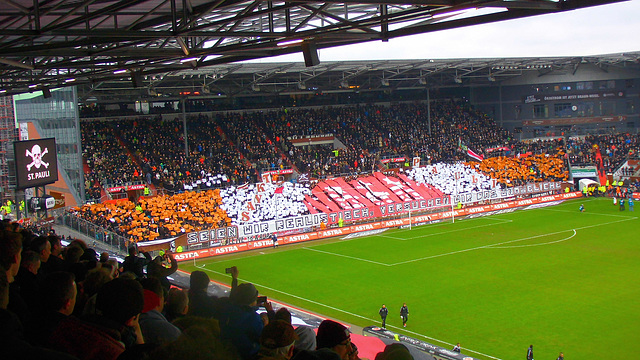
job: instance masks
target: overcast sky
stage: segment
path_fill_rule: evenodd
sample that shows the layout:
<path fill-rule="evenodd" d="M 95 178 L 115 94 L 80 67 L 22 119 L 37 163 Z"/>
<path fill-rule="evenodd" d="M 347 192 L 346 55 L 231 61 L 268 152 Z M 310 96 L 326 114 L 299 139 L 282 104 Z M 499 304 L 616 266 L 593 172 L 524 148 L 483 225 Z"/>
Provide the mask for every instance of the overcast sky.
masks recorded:
<path fill-rule="evenodd" d="M 387 42 L 375 42 L 318 50 L 320 61 L 402 59 L 498 58 L 513 57 L 578 56 L 607 54 L 636 51 L 640 51 L 640 0 L 630 1 L 555 14 L 545 15 L 449 30 L 393 39 Z M 285 61 L 303 62 L 302 53 L 260 60 L 260 62 Z"/>

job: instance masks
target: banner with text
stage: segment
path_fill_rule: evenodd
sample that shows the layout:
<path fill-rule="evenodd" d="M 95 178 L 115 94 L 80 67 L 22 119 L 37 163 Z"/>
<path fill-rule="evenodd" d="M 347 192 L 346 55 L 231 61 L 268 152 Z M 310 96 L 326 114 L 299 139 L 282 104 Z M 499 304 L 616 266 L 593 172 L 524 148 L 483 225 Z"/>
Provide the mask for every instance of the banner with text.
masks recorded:
<path fill-rule="evenodd" d="M 494 200 L 514 197 L 517 196 L 561 190 L 561 182 L 543 182 L 541 183 L 535 183 L 501 189 L 487 190 L 474 192 L 470 192 L 453 196 L 453 203 L 456 204 L 460 203 L 463 204 L 475 203 L 481 201 Z"/>
<path fill-rule="evenodd" d="M 456 217 L 463 217 L 475 214 L 500 211 L 550 202 L 578 198 L 582 196 L 582 192 L 572 192 L 555 195 L 543 196 L 534 198 L 511 201 L 502 203 L 479 206 L 440 212 L 431 214 L 399 219 L 387 220 L 373 223 L 356 225 L 292 235 L 286 235 L 279 238 L 279 245 L 302 242 L 332 237 L 345 236 L 354 233 L 403 226 L 432 223 Z M 232 244 L 226 244 L 206 249 L 176 253 L 175 257 L 177 261 L 182 261 L 232 253 L 255 249 L 266 248 L 274 245 L 271 239 Z"/>

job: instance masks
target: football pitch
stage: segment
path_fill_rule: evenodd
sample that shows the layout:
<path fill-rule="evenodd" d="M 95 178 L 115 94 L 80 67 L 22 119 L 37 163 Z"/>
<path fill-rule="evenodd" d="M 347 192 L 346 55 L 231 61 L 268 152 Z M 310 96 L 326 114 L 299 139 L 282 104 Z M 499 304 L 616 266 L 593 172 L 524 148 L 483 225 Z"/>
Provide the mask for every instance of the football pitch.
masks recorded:
<path fill-rule="evenodd" d="M 261 293 L 275 300 L 359 326 L 380 325 L 378 310 L 385 303 L 389 309 L 387 329 L 448 348 L 460 341 L 464 353 L 482 359 L 524 359 L 528 345 L 533 344 L 536 360 L 555 359 L 561 350 L 567 359 L 600 359 L 622 350 L 633 351 L 629 346 L 640 341 L 640 234 L 640 222 L 635 212 L 622 211 L 608 198 L 570 200 L 558 205 L 471 219 L 387 231 L 377 235 L 347 239 L 331 239 L 284 246 L 213 258 L 181 263 L 179 267 L 187 271 L 206 270 L 212 279 L 228 284 L 230 279 L 223 269 L 234 265 L 238 267 L 240 282 L 253 282 Z M 407 328 L 402 327 L 399 311 L 405 301 L 410 311 Z M 585 212 L 579 212 L 580 203 L 585 205 Z"/>

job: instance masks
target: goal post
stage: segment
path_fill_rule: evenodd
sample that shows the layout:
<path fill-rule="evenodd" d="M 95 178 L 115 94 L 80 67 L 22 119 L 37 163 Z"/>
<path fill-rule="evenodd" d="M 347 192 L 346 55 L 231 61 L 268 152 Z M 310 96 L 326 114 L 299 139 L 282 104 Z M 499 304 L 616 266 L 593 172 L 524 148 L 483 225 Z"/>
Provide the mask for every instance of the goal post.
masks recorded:
<path fill-rule="evenodd" d="M 455 224 L 456 220 L 456 212 L 454 206 L 456 205 L 453 203 L 454 197 L 453 199 L 453 195 L 449 195 L 449 201 L 451 204 L 451 223 L 454 224 Z"/>

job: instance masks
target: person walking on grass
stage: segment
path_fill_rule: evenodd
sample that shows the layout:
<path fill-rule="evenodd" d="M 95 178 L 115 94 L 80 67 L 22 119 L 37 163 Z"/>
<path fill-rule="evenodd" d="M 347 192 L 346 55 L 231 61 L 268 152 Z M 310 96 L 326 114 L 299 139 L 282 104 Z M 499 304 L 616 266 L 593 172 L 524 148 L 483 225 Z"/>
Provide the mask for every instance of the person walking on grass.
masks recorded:
<path fill-rule="evenodd" d="M 388 313 L 388 309 L 387 309 L 385 304 L 383 304 L 381 309 L 379 310 L 379 314 L 382 320 L 382 328 L 385 329 L 386 329 L 386 320 Z"/>
<path fill-rule="evenodd" d="M 403 303 L 403 305 L 400 310 L 400 313 L 403 324 L 403 327 L 406 327 L 406 323 L 407 325 L 409 311 L 407 306 L 406 303 Z"/>

